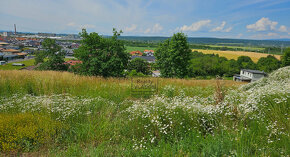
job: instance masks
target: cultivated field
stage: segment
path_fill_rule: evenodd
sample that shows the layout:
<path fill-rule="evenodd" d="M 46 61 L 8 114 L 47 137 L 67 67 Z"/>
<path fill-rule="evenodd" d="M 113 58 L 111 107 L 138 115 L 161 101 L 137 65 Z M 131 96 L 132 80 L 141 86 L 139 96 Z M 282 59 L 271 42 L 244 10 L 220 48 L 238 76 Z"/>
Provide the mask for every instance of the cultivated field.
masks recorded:
<path fill-rule="evenodd" d="M 240 56 L 247 56 L 251 57 L 254 62 L 256 62 L 260 59 L 259 58 L 263 57 L 267 57 L 269 55 L 267 54 L 253 52 L 239 51 L 225 51 L 211 50 L 195 49 L 192 50 L 195 51 L 201 52 L 205 54 L 218 54 L 220 56 L 225 57 L 229 59 L 235 59 L 235 60 Z M 274 55 L 276 58 L 280 60 L 281 58 L 281 56 L 279 55 Z"/>
<path fill-rule="evenodd" d="M 290 126 L 289 112 L 290 96 L 290 67 L 284 67 L 272 73 L 268 77 L 254 83 L 246 84 L 227 80 L 223 81 L 211 80 L 158 79 L 159 89 L 157 93 L 148 98 L 139 98 L 130 96 L 131 83 L 130 79 L 122 78 L 107 78 L 80 76 L 65 72 L 43 71 L 0 71 L 0 156 L 119 156 L 289 156 Z"/>

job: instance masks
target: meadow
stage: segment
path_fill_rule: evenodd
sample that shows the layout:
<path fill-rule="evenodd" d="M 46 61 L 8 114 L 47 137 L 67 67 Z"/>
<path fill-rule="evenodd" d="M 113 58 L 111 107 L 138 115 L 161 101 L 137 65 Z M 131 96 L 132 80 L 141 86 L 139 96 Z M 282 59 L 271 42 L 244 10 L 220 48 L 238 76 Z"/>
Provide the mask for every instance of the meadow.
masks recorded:
<path fill-rule="evenodd" d="M 28 60 L 21 61 L 10 63 L 8 63 L 4 65 L 0 65 L 0 70 L 19 70 L 26 67 L 33 66 L 34 66 L 35 60 L 36 59 L 30 59 Z M 24 66 L 15 66 L 11 65 L 14 63 L 21 63 L 26 65 Z M 65 61 L 71 60 L 69 58 L 65 58 Z"/>
<path fill-rule="evenodd" d="M 205 54 L 218 54 L 219 56 L 226 57 L 228 59 L 233 59 L 238 60 L 236 59 L 240 56 L 249 56 L 253 61 L 257 63 L 260 58 L 262 57 L 266 57 L 270 54 L 258 53 L 254 52 L 238 51 L 225 51 L 211 50 L 195 49 L 191 50 L 194 51 L 196 51 L 201 52 Z M 281 55 L 274 55 L 276 58 L 280 60 L 281 59 Z"/>
<path fill-rule="evenodd" d="M 218 48 L 225 47 L 236 49 L 243 49 L 249 51 L 264 51 L 265 49 L 266 48 L 257 47 L 253 47 L 239 46 L 233 46 L 225 44 L 223 45 L 205 45 L 208 46 L 215 48 L 218 47 Z"/>
<path fill-rule="evenodd" d="M 132 97 L 130 93 L 130 78 L 108 78 L 81 76 L 66 72 L 42 71 L 0 71 L 0 151 L 2 155 L 51 156 L 290 156 L 289 124 L 290 84 L 290 67 L 285 67 L 271 73 L 268 77 L 249 84 L 227 80 L 164 79 L 159 77 L 159 89 L 157 93 L 148 98 L 140 98 Z"/>
<path fill-rule="evenodd" d="M 126 46 L 125 45 L 126 49 L 127 52 L 138 51 L 144 52 L 144 50 L 156 50 L 156 48 L 154 47 L 140 47 L 130 46 Z"/>

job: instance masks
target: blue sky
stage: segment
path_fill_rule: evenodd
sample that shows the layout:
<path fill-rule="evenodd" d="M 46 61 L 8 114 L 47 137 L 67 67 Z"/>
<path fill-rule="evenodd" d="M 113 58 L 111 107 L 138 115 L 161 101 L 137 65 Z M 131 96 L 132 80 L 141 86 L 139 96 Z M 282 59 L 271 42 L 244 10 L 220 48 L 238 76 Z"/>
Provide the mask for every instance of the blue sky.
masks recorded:
<path fill-rule="evenodd" d="M 76 33 L 80 32 L 82 28 L 86 28 L 89 32 L 97 32 L 101 34 L 108 35 L 112 35 L 112 28 L 122 29 L 125 35 L 152 36 L 170 36 L 176 32 L 183 32 L 191 37 L 208 37 L 231 38 L 256 39 L 269 39 L 290 38 L 290 0 L 0 0 L 0 30 L 13 30 L 13 24 L 17 24 L 18 31 L 37 32 L 72 33 Z"/>

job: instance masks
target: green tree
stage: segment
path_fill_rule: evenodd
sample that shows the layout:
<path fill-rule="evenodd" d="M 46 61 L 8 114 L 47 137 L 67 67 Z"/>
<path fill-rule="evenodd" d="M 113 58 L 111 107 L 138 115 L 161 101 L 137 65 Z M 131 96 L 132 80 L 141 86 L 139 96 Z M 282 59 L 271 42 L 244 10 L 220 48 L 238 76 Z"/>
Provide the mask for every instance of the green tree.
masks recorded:
<path fill-rule="evenodd" d="M 290 47 L 286 49 L 285 50 L 281 60 L 282 61 L 282 65 L 283 67 L 288 66 L 290 66 Z"/>
<path fill-rule="evenodd" d="M 249 56 L 239 56 L 237 60 L 237 62 L 239 66 L 240 69 L 256 69 L 256 65 Z"/>
<path fill-rule="evenodd" d="M 150 64 L 145 60 L 141 58 L 136 58 L 132 60 L 131 60 L 128 65 L 128 70 L 133 71 L 131 70 L 136 70 L 136 72 L 140 72 L 146 75 L 149 75 L 150 73 Z"/>
<path fill-rule="evenodd" d="M 75 57 L 82 61 L 82 63 L 78 69 L 77 72 L 81 74 L 108 77 L 119 77 L 123 75 L 124 70 L 127 66 L 129 58 L 129 54 L 125 52 L 125 49 L 123 41 L 117 39 L 123 31 L 118 32 L 113 28 L 113 36 L 110 38 L 106 38 L 101 36 L 94 32 L 88 34 L 84 28 L 80 34 L 80 36 L 83 38 L 81 42 L 81 46 L 75 50 Z"/>
<path fill-rule="evenodd" d="M 270 72 L 279 68 L 280 68 L 280 61 L 272 55 L 268 55 L 267 57 L 263 57 L 259 59 L 257 63 L 258 69 L 266 72 Z"/>
<path fill-rule="evenodd" d="M 189 68 L 191 56 L 191 50 L 187 41 L 187 38 L 184 33 L 177 33 L 172 36 L 172 37 L 161 44 L 158 47 L 155 53 L 155 54 L 157 60 L 157 64 L 160 69 L 161 75 L 164 77 L 174 77 L 183 78 L 189 75 Z"/>
<path fill-rule="evenodd" d="M 34 65 L 35 64 L 36 65 L 40 63 L 43 63 L 45 58 L 46 58 L 46 54 L 42 51 L 38 51 L 34 53 L 36 54 L 35 59 Z"/>
<path fill-rule="evenodd" d="M 43 70 L 52 70 L 63 71 L 67 70 L 68 66 L 64 64 L 65 52 L 61 50 L 61 47 L 57 44 L 55 40 L 47 38 L 42 42 L 42 46 L 44 50 L 42 52 L 38 52 L 36 55 L 36 64 L 41 63 L 42 63 L 38 68 L 38 69 Z M 44 59 L 47 58 L 47 60 Z"/>

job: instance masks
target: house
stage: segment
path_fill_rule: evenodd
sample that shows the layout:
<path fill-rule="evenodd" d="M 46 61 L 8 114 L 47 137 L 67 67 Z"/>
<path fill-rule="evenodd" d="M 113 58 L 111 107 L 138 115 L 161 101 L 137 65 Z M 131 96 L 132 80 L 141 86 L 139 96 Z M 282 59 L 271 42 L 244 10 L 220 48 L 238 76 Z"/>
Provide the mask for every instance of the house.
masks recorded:
<path fill-rule="evenodd" d="M 145 56 L 154 56 L 154 50 L 144 50 L 144 52 L 143 53 L 147 55 Z"/>
<path fill-rule="evenodd" d="M 20 53 L 20 50 L 12 49 L 5 49 L 1 50 L 3 52 L 1 53 L 9 54 Z"/>
<path fill-rule="evenodd" d="M 64 64 L 74 65 L 78 64 L 82 64 L 82 61 L 76 60 L 68 60 L 70 61 L 66 61 Z"/>
<path fill-rule="evenodd" d="M 153 56 L 131 56 L 131 58 L 132 60 L 136 58 L 140 58 L 145 60 L 149 63 L 155 63 L 155 57 Z"/>
<path fill-rule="evenodd" d="M 241 70 L 239 75 L 237 74 L 233 76 L 233 80 L 236 81 L 252 82 L 256 81 L 268 75 L 265 72 L 257 70 L 243 69 Z"/>
<path fill-rule="evenodd" d="M 156 71 L 152 71 L 152 77 L 160 77 L 161 75 L 160 71 L 158 70 L 154 70 Z"/>
<path fill-rule="evenodd" d="M 142 56 L 144 54 L 142 52 L 138 51 L 133 51 L 129 53 L 133 56 Z"/>
<path fill-rule="evenodd" d="M 4 60 L 9 61 L 11 60 L 18 59 L 18 55 L 4 55 L 3 58 Z"/>

